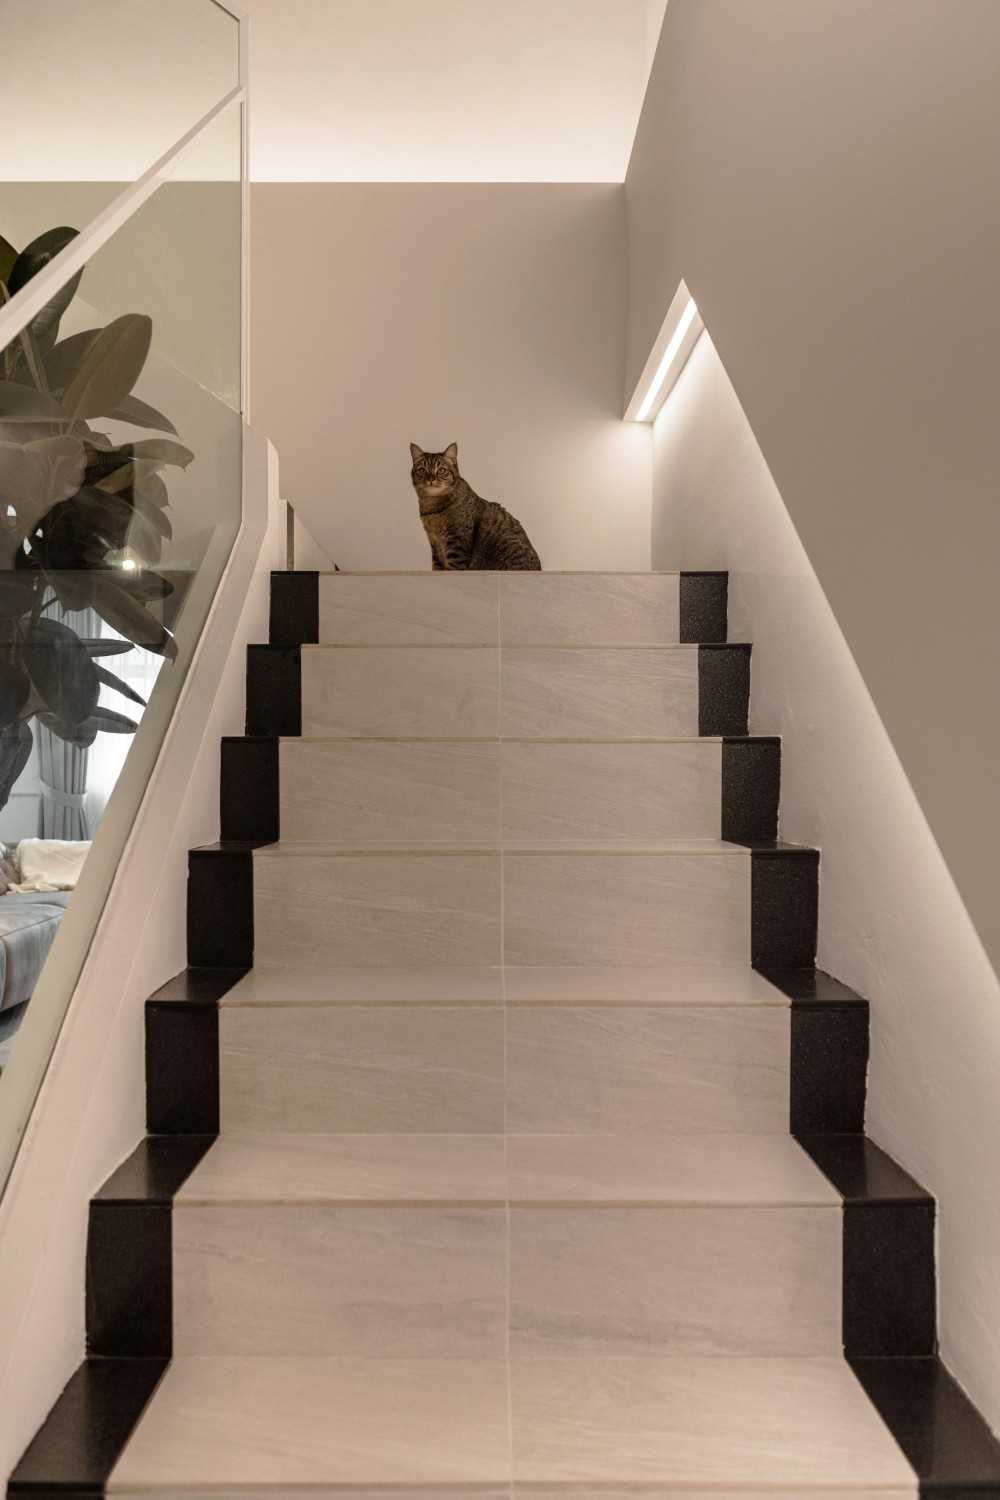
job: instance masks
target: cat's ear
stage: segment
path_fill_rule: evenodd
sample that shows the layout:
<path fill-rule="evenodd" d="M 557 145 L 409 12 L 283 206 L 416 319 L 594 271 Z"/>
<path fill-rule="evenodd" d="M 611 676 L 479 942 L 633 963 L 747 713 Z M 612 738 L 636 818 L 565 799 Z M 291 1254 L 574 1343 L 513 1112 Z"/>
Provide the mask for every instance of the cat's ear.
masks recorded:
<path fill-rule="evenodd" d="M 444 451 L 443 455 L 446 460 L 457 466 L 457 443 L 451 443 Z"/>
<path fill-rule="evenodd" d="M 416 444 L 412 442 L 409 444 L 412 461 L 415 462 L 424 456 L 424 451 Z"/>

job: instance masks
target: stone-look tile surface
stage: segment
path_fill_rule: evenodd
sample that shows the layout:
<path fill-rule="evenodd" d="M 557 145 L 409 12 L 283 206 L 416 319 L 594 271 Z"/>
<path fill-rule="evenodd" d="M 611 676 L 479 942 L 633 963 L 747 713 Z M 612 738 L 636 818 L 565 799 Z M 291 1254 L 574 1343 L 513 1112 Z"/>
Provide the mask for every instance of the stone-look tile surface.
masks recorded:
<path fill-rule="evenodd" d="M 264 1202 L 280 1204 L 324 1203 L 503 1203 L 507 1193 L 504 1139 L 500 1136 L 479 1135 L 333 1134 L 286 1134 L 260 1132 L 226 1133 L 219 1137 L 174 1198 L 177 1206 Z"/>
<path fill-rule="evenodd" d="M 789 1135 L 723 1133 L 695 1135 L 531 1135 L 509 1137 L 507 1152 L 510 1196 L 514 1202 L 549 1204 L 576 1203 L 753 1206 L 811 1205 L 840 1209 L 841 1197 L 798 1144 Z"/>
<path fill-rule="evenodd" d="M 491 1133 L 503 1130 L 504 1018 L 502 1008 L 409 1006 L 405 1007 L 229 1007 L 220 1012 L 220 1093 L 222 1129 L 320 1133 L 333 1132 Z"/>
<path fill-rule="evenodd" d="M 666 962 L 641 966 L 631 964 L 505 965 L 504 984 L 508 1004 L 555 1003 L 736 1005 L 741 1004 L 788 1006 L 788 998 L 749 967 L 745 959 L 714 962 L 710 960 L 676 956 Z"/>
<path fill-rule="evenodd" d="M 112 1474 L 109 1489 L 184 1487 L 201 1491 L 230 1487 L 380 1485 L 434 1486 L 507 1484 L 510 1472 L 506 1369 L 503 1360 L 218 1357 L 174 1359 Z"/>
<path fill-rule="evenodd" d="M 613 1007 L 591 1008 L 564 1006 L 509 1008 L 507 1014 L 507 1129 L 515 1133 L 621 1133 L 788 1132 L 789 1012 L 774 1007 Z"/>
<path fill-rule="evenodd" d="M 698 661 L 697 646 L 657 648 L 582 649 L 514 647 L 502 650 L 501 732 L 504 737 L 559 738 L 584 737 L 651 737 L 698 736 Z"/>
<path fill-rule="evenodd" d="M 510 854 L 504 860 L 504 938 L 506 962 L 516 965 L 635 965 L 710 954 L 719 959 L 749 961 L 750 862 L 743 850 L 706 854 Z"/>
<path fill-rule="evenodd" d="M 758 1487 L 790 1490 L 799 1500 L 799 1486 L 906 1486 L 913 1494 L 913 1473 L 843 1359 L 618 1358 L 614 1359 L 519 1359 L 512 1362 L 512 1412 L 515 1479 L 524 1483 L 645 1484 Z"/>
<path fill-rule="evenodd" d="M 501 747 L 503 790 L 503 828 L 505 840 L 602 840 L 718 839 L 721 821 L 721 741 L 706 739 L 657 743 L 546 743 L 504 742 Z"/>
<path fill-rule="evenodd" d="M 562 574 L 558 575 L 506 573 L 499 576 L 501 644 L 604 645 L 655 644 L 677 643 L 679 635 L 679 574 Z"/>
<path fill-rule="evenodd" d="M 374 966 L 488 966 L 500 961 L 500 865 L 498 855 L 407 853 L 335 854 L 285 851 L 275 845 L 254 854 L 255 958 L 266 964 Z"/>
<path fill-rule="evenodd" d="M 841 1351 L 841 1264 L 842 1210 L 834 1207 L 515 1208 L 511 1214 L 510 1348 L 514 1355 L 836 1355 Z"/>
<path fill-rule="evenodd" d="M 353 736 L 494 738 L 498 732 L 498 651 L 494 648 L 401 646 L 397 647 L 303 647 L 301 655 L 303 736 L 337 737 Z"/>
<path fill-rule="evenodd" d="M 469 742 L 286 740 L 280 746 L 280 824 L 282 841 L 292 843 L 334 841 L 363 844 L 368 841 L 390 841 L 402 846 L 458 840 L 494 844 L 498 842 L 500 805 L 499 746 L 495 743 Z M 718 817 L 712 836 L 718 833 Z"/>
<path fill-rule="evenodd" d="M 179 1355 L 215 1354 L 503 1357 L 506 1341 L 506 1212 L 501 1208 L 348 1207 L 283 1203 L 202 1207 L 178 1203 L 173 1214 L 174 1350 Z"/>
<path fill-rule="evenodd" d="M 496 646 L 498 638 L 498 578 L 496 574 L 454 572 L 446 575 L 430 572 L 423 574 L 374 575 L 350 574 L 321 575 L 319 581 L 319 618 L 321 644 L 429 644 L 466 644 Z"/>

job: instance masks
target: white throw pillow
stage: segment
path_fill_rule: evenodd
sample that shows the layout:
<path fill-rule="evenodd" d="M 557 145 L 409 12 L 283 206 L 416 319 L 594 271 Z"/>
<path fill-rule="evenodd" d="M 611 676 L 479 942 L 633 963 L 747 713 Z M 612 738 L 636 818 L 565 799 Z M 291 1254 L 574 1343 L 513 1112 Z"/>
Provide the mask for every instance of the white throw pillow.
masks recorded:
<path fill-rule="evenodd" d="M 21 839 L 18 850 L 21 879 L 19 883 L 11 886 L 10 891 L 21 892 L 70 890 L 76 887 L 91 842 L 33 838 Z"/>

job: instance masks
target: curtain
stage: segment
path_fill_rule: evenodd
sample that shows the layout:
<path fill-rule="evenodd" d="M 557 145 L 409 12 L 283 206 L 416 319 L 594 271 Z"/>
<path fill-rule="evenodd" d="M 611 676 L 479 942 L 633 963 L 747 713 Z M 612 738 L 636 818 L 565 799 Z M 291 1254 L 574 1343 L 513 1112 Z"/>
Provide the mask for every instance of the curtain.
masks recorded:
<path fill-rule="evenodd" d="M 38 833 L 40 837 L 78 840 L 90 838 L 91 834 L 85 803 L 89 751 L 69 744 L 36 721 L 34 728 L 37 740 L 41 793 L 39 808 Z M 47 616 L 67 625 L 82 638 L 96 638 L 102 635 L 102 621 L 95 611 L 89 609 L 68 613 L 56 604 L 46 612 Z"/>

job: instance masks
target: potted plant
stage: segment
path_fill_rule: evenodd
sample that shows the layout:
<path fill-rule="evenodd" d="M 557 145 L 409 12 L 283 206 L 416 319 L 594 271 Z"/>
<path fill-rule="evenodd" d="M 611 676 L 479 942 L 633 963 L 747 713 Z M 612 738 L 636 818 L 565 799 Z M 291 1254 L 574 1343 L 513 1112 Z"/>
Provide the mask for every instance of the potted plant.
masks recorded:
<path fill-rule="evenodd" d="M 153 570 L 171 533 L 163 469 L 188 466 L 194 454 L 179 442 L 172 422 L 132 394 L 149 354 L 153 323 L 142 314 L 127 314 L 106 325 L 60 338 L 60 323 L 80 284 L 82 270 L 53 297 L 0 355 L 0 809 L 31 754 L 33 717 L 74 746 L 89 747 L 99 732 L 134 733 L 136 721 L 97 703 L 103 685 L 142 705 L 144 700 L 99 660 L 140 646 L 169 658 L 175 655 L 174 639 L 148 606 L 173 592 L 173 583 Z M 65 226 L 45 232 L 19 252 L 0 236 L 0 305 L 16 295 L 78 232 Z M 58 602 L 65 612 L 91 608 L 124 639 L 84 638 L 48 614 Z M 100 429 L 105 422 L 126 423 L 161 435 L 118 443 Z"/>

